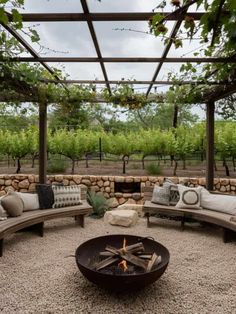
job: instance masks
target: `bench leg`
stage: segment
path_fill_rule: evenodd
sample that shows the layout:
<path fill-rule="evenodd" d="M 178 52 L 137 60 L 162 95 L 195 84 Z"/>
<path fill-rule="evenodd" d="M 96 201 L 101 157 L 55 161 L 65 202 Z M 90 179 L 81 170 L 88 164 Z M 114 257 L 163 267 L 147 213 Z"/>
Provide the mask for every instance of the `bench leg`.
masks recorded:
<path fill-rule="evenodd" d="M 236 237 L 236 232 L 233 231 L 226 228 L 223 228 L 223 242 L 226 243 L 230 242 L 234 239 L 235 241 Z"/>
<path fill-rule="evenodd" d="M 44 235 L 44 222 L 43 222 L 36 224 L 32 226 L 32 229 L 41 237 L 45 236 Z"/>
<path fill-rule="evenodd" d="M 184 229 L 185 217 L 181 217 L 181 230 L 184 231 Z"/>
<path fill-rule="evenodd" d="M 4 242 L 3 244 L 4 240 L 5 239 L 0 239 L 0 257 L 4 256 L 3 255 L 3 248 Z"/>
<path fill-rule="evenodd" d="M 83 228 L 84 228 L 84 215 L 77 215 L 76 217 L 75 215 L 75 220 L 78 221 L 79 225 Z"/>
<path fill-rule="evenodd" d="M 148 213 L 146 213 L 147 222 L 147 226 L 149 229 L 150 225 L 150 214 Z"/>

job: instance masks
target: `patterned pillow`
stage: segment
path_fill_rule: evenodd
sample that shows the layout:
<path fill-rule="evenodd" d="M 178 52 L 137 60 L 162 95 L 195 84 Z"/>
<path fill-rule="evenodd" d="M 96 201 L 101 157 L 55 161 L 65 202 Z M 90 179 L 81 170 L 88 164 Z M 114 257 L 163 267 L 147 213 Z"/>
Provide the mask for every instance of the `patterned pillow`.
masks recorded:
<path fill-rule="evenodd" d="M 53 185 L 52 188 L 54 196 L 54 203 L 52 207 L 55 208 L 59 208 L 68 206 L 72 206 L 82 204 L 81 199 L 81 190 L 79 186 L 75 185 L 69 186 L 65 186 Z"/>
<path fill-rule="evenodd" d="M 201 197 L 200 198 L 201 194 L 202 187 L 193 188 L 185 187 L 187 186 L 178 185 L 178 189 L 180 194 L 180 199 L 178 203 L 176 205 L 177 208 L 197 209 L 201 209 L 200 203 Z"/>
<path fill-rule="evenodd" d="M 169 205 L 169 197 L 170 197 L 168 188 L 164 187 L 160 187 L 156 185 L 155 184 L 153 191 L 153 193 L 151 201 L 153 203 L 165 205 Z"/>
<path fill-rule="evenodd" d="M 169 205 L 171 205 L 175 206 L 178 202 L 180 198 L 180 197 L 177 184 L 176 184 L 169 179 L 165 179 L 164 184 L 163 182 L 163 187 L 167 188 L 169 191 L 170 198 L 169 199 Z"/>

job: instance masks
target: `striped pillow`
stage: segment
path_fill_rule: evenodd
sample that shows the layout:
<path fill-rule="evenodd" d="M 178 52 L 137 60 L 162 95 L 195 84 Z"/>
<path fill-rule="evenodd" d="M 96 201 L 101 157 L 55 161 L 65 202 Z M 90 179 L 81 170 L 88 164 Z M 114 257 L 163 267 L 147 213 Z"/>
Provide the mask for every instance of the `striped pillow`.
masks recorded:
<path fill-rule="evenodd" d="M 55 208 L 59 208 L 68 206 L 72 206 L 82 204 L 81 199 L 81 191 L 80 187 L 76 185 L 68 186 L 62 186 L 54 185 L 52 186 L 54 197 L 54 203 L 52 207 Z"/>

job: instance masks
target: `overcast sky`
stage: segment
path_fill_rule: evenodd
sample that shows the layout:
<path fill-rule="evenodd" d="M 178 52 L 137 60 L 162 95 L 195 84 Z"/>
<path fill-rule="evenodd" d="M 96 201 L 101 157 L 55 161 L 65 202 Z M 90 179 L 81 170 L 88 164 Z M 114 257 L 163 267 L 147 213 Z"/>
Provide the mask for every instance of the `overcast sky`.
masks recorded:
<path fill-rule="evenodd" d="M 114 30 L 123 28 L 144 31 L 149 31 L 148 22 L 136 22 L 94 22 L 94 26 L 95 30 L 103 57 L 161 57 L 164 48 L 164 44 L 162 40 L 151 35 L 128 31 L 124 31 Z M 42 52 L 37 44 L 32 45 L 43 56 L 93 57 L 97 57 L 89 30 L 86 22 L 52 22 L 44 23 L 42 22 L 35 27 L 40 36 L 40 44 L 46 48 Z M 90 12 L 150 12 L 162 1 L 158 0 L 123 0 L 116 1 L 108 0 L 103 0 L 100 2 L 96 0 L 87 0 Z M 105 65 L 109 80 L 120 80 L 120 78 L 142 80 L 151 80 L 158 64 L 154 63 L 106 63 Z M 80 1 L 76 0 L 25 0 L 24 12 L 29 13 L 58 12 L 79 13 L 83 12 Z M 70 79 L 104 79 L 101 69 L 99 64 L 95 63 L 50 63 L 49 65 L 62 69 L 68 74 Z M 191 57 L 196 49 L 202 44 L 197 40 L 190 42 L 185 40 L 182 48 L 176 50 L 172 47 L 169 53 L 168 57 L 181 56 Z M 181 64 L 165 63 L 156 79 L 167 79 L 167 72 L 178 73 Z M 134 88 L 141 92 L 145 92 L 148 86 L 139 85 L 135 85 Z M 167 86 L 158 86 L 156 91 L 165 91 Z M 170 31 L 175 22 L 167 22 Z M 174 8 L 170 5 L 166 7 L 165 11 L 170 11 Z M 196 11 L 196 7 L 191 7 L 190 12 Z M 32 26 L 32 23 L 24 23 L 25 26 Z"/>

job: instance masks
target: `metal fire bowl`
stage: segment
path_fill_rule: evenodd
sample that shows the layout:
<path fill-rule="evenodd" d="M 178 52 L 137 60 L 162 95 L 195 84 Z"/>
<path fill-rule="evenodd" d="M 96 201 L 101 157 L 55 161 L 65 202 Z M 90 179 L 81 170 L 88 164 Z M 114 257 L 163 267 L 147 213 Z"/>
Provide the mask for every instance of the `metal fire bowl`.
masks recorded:
<path fill-rule="evenodd" d="M 116 235 L 111 235 L 103 236 L 91 239 L 83 243 L 76 249 L 75 256 L 77 265 L 82 274 L 90 281 L 103 288 L 115 291 L 134 290 L 142 288 L 156 281 L 165 271 L 168 265 L 170 256 L 168 249 L 161 244 L 149 238 L 143 238 L 138 236 L 118 234 Z M 118 248 L 122 247 L 124 236 L 127 241 L 127 245 L 131 245 L 142 241 L 146 252 L 154 252 L 162 257 L 162 262 L 149 272 L 137 274 L 124 274 L 120 275 L 108 274 L 104 274 L 91 268 L 91 262 L 94 258 L 94 256 L 98 256 L 100 252 L 105 250 L 106 245 L 110 245 Z"/>

